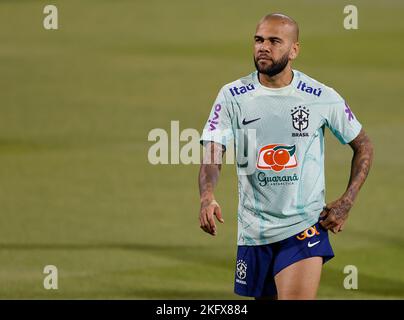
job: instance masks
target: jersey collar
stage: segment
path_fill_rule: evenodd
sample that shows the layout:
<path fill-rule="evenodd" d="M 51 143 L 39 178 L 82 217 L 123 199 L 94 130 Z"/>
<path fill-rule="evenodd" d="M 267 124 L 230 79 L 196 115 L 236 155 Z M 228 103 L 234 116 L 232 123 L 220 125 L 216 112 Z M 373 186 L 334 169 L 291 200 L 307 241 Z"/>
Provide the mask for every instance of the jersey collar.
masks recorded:
<path fill-rule="evenodd" d="M 279 88 L 270 88 L 265 86 L 261 84 L 258 78 L 258 71 L 253 72 L 253 78 L 254 82 L 257 86 L 259 88 L 265 91 L 270 94 L 275 95 L 283 95 L 291 93 L 297 85 L 299 76 L 298 77 L 298 72 L 292 68 L 293 78 L 290 84 L 286 86 Z"/>

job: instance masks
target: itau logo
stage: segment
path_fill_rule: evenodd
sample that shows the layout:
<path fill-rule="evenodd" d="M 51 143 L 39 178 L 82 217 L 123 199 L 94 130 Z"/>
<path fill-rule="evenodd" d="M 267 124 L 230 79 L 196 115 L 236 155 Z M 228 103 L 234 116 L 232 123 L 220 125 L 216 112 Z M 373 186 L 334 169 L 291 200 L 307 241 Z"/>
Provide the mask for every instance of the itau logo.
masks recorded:
<path fill-rule="evenodd" d="M 264 146 L 260 149 L 258 157 L 257 168 L 263 170 L 273 170 L 277 172 L 281 171 L 285 169 L 293 168 L 297 166 L 296 151 L 296 145 L 272 144 Z"/>

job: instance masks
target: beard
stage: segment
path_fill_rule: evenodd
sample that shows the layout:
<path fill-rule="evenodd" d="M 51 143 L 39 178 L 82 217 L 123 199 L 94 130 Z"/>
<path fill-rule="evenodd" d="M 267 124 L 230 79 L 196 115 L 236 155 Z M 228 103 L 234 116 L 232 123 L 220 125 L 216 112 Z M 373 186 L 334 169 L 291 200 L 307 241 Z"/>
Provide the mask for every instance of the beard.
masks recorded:
<path fill-rule="evenodd" d="M 289 53 L 284 54 L 280 59 L 276 60 L 271 59 L 272 61 L 272 65 L 270 66 L 263 67 L 259 65 L 256 57 L 254 55 L 254 60 L 255 66 L 258 72 L 269 76 L 272 77 L 278 74 L 284 70 L 287 65 L 289 61 Z"/>

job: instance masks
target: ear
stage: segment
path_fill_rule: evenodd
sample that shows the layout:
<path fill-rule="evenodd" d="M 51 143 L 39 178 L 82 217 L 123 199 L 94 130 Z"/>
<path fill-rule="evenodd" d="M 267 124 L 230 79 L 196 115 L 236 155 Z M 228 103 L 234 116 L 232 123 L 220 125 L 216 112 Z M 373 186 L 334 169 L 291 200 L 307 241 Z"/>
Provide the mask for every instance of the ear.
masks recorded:
<path fill-rule="evenodd" d="M 300 50 L 300 46 L 299 42 L 296 42 L 292 44 L 292 46 L 289 56 L 290 60 L 292 60 L 296 59 L 298 55 Z"/>

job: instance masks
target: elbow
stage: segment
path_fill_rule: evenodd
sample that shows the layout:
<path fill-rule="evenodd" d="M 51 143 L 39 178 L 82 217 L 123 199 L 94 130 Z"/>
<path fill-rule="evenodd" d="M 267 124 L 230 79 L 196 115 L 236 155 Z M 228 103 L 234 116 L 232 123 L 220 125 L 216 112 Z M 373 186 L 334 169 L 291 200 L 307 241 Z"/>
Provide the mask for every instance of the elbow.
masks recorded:
<path fill-rule="evenodd" d="M 369 151 L 371 159 L 373 159 L 374 153 L 374 147 L 373 143 L 369 140 Z"/>
<path fill-rule="evenodd" d="M 355 151 L 354 153 L 357 154 L 361 155 L 361 157 L 363 160 L 367 160 L 368 164 L 369 168 L 370 167 L 373 161 L 374 153 L 374 146 L 371 140 L 367 137 L 366 137 L 365 141 L 363 141 Z"/>
<path fill-rule="evenodd" d="M 372 142 L 368 136 L 365 142 L 362 147 L 363 151 L 364 152 L 369 155 L 370 161 L 372 161 L 374 154 L 374 146 Z"/>
<path fill-rule="evenodd" d="M 368 158 L 373 159 L 374 151 L 374 146 L 368 135 L 362 130 L 360 133 L 350 144 L 354 152 L 354 154 L 359 154 L 364 155 Z"/>

